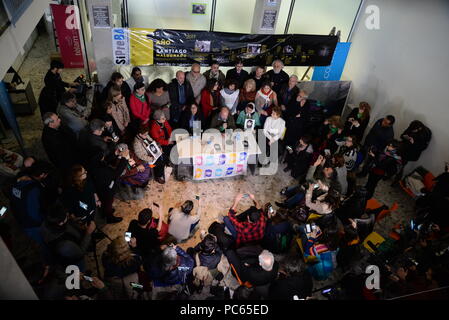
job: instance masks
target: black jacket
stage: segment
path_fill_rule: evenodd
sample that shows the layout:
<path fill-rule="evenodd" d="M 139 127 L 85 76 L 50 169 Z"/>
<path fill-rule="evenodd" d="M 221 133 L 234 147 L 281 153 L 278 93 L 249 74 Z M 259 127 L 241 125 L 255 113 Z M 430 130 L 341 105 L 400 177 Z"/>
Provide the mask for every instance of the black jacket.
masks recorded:
<path fill-rule="evenodd" d="M 100 198 L 108 196 L 113 196 L 116 190 L 117 180 L 122 174 L 126 167 L 128 162 L 125 158 L 121 158 L 116 168 L 109 166 L 105 161 L 100 161 L 95 164 L 91 164 L 90 170 L 92 177 L 94 181 L 95 188 Z"/>
<path fill-rule="evenodd" d="M 359 108 L 354 108 L 348 116 L 344 126 L 344 130 L 343 132 L 345 136 L 354 135 L 356 136 L 357 140 L 359 143 L 362 141 L 364 133 L 368 124 L 370 120 L 369 116 L 364 119 L 363 121 L 359 119 L 357 119 L 357 116 L 359 112 Z M 356 127 L 352 125 L 353 124 L 347 120 L 351 118 L 352 118 L 359 121 L 360 125 L 359 127 Z"/>
<path fill-rule="evenodd" d="M 45 243 L 46 243 L 57 263 L 64 266 L 72 264 L 77 264 L 81 262 L 86 254 L 91 241 L 91 235 L 81 230 L 70 221 L 62 227 L 56 227 L 52 226 L 46 222 L 41 226 L 41 232 Z"/>
<path fill-rule="evenodd" d="M 300 299 L 305 299 L 306 297 L 311 296 L 313 288 L 313 281 L 312 277 L 309 272 L 305 272 L 301 275 L 296 275 L 274 281 L 270 286 L 269 291 L 269 300 L 293 300 L 293 298 L 296 294 Z"/>
<path fill-rule="evenodd" d="M 409 161 L 417 161 L 423 151 L 427 148 L 432 136 L 432 133 L 430 129 L 426 127 L 417 132 L 412 132 L 410 126 L 401 134 L 402 144 L 402 153 L 404 160 Z M 414 139 L 414 143 L 413 144 L 408 140 L 404 138 L 404 134 Z"/>
<path fill-rule="evenodd" d="M 379 151 L 383 151 L 389 141 L 393 140 L 394 136 L 394 131 L 392 126 L 382 127 L 382 123 L 383 119 L 379 119 L 374 125 L 371 129 L 366 137 L 364 145 L 367 147 L 373 146 Z"/>
<path fill-rule="evenodd" d="M 226 80 L 230 80 L 231 79 L 236 81 L 237 83 L 237 87 L 241 89 L 244 83 L 249 77 L 249 76 L 248 72 L 242 69 L 240 73 L 238 74 L 235 67 L 232 69 L 228 70 L 226 74 Z"/>
<path fill-rule="evenodd" d="M 104 104 L 108 99 L 110 89 L 114 84 L 113 82 L 109 81 L 102 91 L 100 95 L 100 106 L 103 106 Z M 127 102 L 128 103 L 132 92 L 131 91 L 131 90 L 125 81 L 123 81 L 123 83 L 121 87 L 121 92 Z M 126 105 L 130 106 L 129 105 L 129 104 Z"/>
<path fill-rule="evenodd" d="M 286 72 L 282 70 L 277 74 L 272 70 L 271 70 L 266 73 L 268 80 L 269 81 L 274 83 L 274 84 L 272 88 L 278 95 L 280 92 L 281 87 L 289 81 L 289 76 Z"/>
<path fill-rule="evenodd" d="M 70 131 L 66 129 L 62 126 L 58 129 L 54 129 L 47 126 L 45 126 L 42 133 L 42 143 L 49 159 L 58 169 L 65 170 L 70 168 L 73 164 L 77 163 L 77 156 L 78 158 L 76 138 L 72 135 Z"/>
<path fill-rule="evenodd" d="M 69 88 L 69 83 L 63 81 L 60 74 L 55 74 L 49 70 L 48 71 L 45 76 L 44 81 L 45 85 L 40 94 L 39 99 L 39 104 L 42 117 L 46 112 L 51 112 L 56 113 L 56 110 L 64 92 L 65 92 L 65 88 Z"/>
<path fill-rule="evenodd" d="M 180 128 L 182 128 L 186 130 L 191 134 L 192 134 L 194 129 L 190 128 L 190 122 L 191 114 L 190 110 L 187 109 L 182 112 L 180 120 Z M 202 113 L 200 109 L 198 109 L 198 111 L 196 115 L 195 116 L 195 121 L 200 121 L 201 123 L 201 129 L 204 130 L 206 129 L 205 125 L 205 121 Z"/>
<path fill-rule="evenodd" d="M 210 129 L 211 128 L 217 129 L 223 132 L 225 132 L 221 130 L 223 123 L 224 125 L 224 121 L 220 119 L 220 113 L 215 113 L 212 117 L 210 125 Z M 235 122 L 233 117 L 230 112 L 228 115 L 227 121 L 227 129 L 236 129 L 236 127 Z"/>
<path fill-rule="evenodd" d="M 282 86 L 279 93 L 278 100 L 279 105 L 283 105 L 287 107 L 295 103 L 299 92 L 299 88 L 296 86 L 290 90 L 289 89 L 288 83 L 283 85 Z"/>
<path fill-rule="evenodd" d="M 170 99 L 171 106 L 170 107 L 170 119 L 175 122 L 179 122 L 181 115 L 183 107 L 190 104 L 194 103 L 194 96 L 192 88 L 189 82 L 185 81 L 183 85 L 185 89 L 185 102 L 183 106 L 179 102 L 179 85 L 177 79 L 173 79 L 171 83 L 168 86 L 168 91 Z"/>

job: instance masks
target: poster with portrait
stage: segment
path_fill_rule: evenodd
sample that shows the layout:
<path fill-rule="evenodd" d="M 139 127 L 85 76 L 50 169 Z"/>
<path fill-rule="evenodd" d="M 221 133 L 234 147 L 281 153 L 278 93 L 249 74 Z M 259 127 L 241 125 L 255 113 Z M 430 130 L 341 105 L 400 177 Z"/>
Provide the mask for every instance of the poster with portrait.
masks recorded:
<path fill-rule="evenodd" d="M 207 4 L 203 3 L 192 3 L 192 14 L 200 15 L 204 15 L 206 14 L 206 10 Z"/>
<path fill-rule="evenodd" d="M 255 120 L 251 119 L 246 119 L 244 123 L 244 128 L 245 132 L 247 130 L 253 130 L 255 126 Z"/>
<path fill-rule="evenodd" d="M 162 155 L 162 151 L 155 141 L 154 140 L 151 144 L 147 145 L 147 148 L 146 148 L 150 156 L 151 155 L 154 159 L 155 160 L 151 163 L 149 164 L 154 164 L 161 156 Z"/>

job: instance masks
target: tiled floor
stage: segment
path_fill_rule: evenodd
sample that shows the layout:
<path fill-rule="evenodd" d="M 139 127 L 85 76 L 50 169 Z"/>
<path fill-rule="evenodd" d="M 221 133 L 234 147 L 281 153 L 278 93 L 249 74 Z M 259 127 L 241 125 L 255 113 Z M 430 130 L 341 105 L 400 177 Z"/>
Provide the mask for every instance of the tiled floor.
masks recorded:
<path fill-rule="evenodd" d="M 282 199 L 279 193 L 281 188 L 293 183 L 293 179 L 287 174 L 282 171 L 283 166 L 275 176 L 257 176 L 237 177 L 199 182 L 178 182 L 171 177 L 164 186 L 153 181 L 146 189 L 144 200 L 123 202 L 117 200 L 115 204 L 116 214 L 124 218 L 121 223 L 113 225 L 106 225 L 103 230 L 112 238 L 123 235 L 131 219 L 135 218 L 140 210 L 148 206 L 154 201 L 163 206 L 164 210 L 177 206 L 186 200 L 194 199 L 195 195 L 200 195 L 203 217 L 200 222 L 200 229 L 207 229 L 210 224 L 221 216 L 226 215 L 233 202 L 234 197 L 240 192 L 248 191 L 255 194 L 262 203 L 278 201 Z M 399 203 L 399 209 L 389 218 L 383 224 L 377 225 L 375 230 L 386 237 L 394 224 L 404 221 L 413 215 L 413 202 L 401 189 L 389 187 L 390 182 L 381 181 L 375 193 L 375 197 L 390 207 L 393 202 Z M 45 36 L 40 36 L 19 72 L 23 78 L 30 77 L 37 100 L 44 76 L 48 68 L 49 58 L 46 52 L 46 44 L 50 40 Z M 40 139 L 42 127 L 39 110 L 32 116 L 22 117 L 18 119 L 26 145 L 26 149 L 32 154 L 40 158 L 45 158 L 45 153 L 42 149 Z M 84 70 L 74 69 L 64 69 L 63 78 L 69 81 L 73 80 Z M 109 241 L 105 239 L 98 243 L 98 252 L 99 256 L 104 251 Z M 184 249 L 197 243 L 199 239 L 199 231 L 194 238 L 182 245 Z M 336 274 L 325 282 L 317 282 L 316 287 L 335 281 Z M 241 202 L 240 210 L 250 205 L 250 199 Z M 96 270 L 92 257 L 88 260 L 92 270 Z M 10 145 L 15 149 L 13 141 Z"/>

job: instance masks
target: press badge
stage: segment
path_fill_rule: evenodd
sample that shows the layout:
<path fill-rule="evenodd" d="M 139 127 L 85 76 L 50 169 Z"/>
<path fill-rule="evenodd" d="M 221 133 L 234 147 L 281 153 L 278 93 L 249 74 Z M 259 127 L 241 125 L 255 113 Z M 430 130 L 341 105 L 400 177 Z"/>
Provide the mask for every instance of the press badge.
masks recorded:
<path fill-rule="evenodd" d="M 88 205 L 84 203 L 81 201 L 79 201 L 79 204 L 82 209 L 87 210 L 88 209 Z"/>

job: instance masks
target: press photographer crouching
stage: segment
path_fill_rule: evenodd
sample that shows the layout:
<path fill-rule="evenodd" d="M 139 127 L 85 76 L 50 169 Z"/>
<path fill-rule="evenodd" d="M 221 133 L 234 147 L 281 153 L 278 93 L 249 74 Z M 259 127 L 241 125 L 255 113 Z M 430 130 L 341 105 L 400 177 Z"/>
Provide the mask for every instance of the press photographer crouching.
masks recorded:
<path fill-rule="evenodd" d="M 84 258 L 91 243 L 91 236 L 96 228 L 95 222 L 91 221 L 82 225 L 70 219 L 67 211 L 59 202 L 49 208 L 47 218 L 43 225 L 41 230 L 44 241 L 48 247 L 52 256 L 54 263 L 64 269 L 69 265 L 77 265 L 82 272 L 85 268 L 85 263 Z"/>
<path fill-rule="evenodd" d="M 330 159 L 326 159 L 323 155 L 320 155 L 313 165 L 309 167 L 306 177 L 306 181 L 314 183 L 314 188 L 313 192 L 315 198 L 327 192 L 330 188 L 339 193 L 341 192 L 341 186 L 338 179 L 338 175 L 334 165 L 332 164 Z M 297 185 L 282 189 L 280 193 L 288 198 L 283 203 L 279 202 L 275 202 L 278 207 L 291 209 L 300 204 L 304 199 L 307 190 L 311 185 L 308 183 L 304 185 Z"/>

